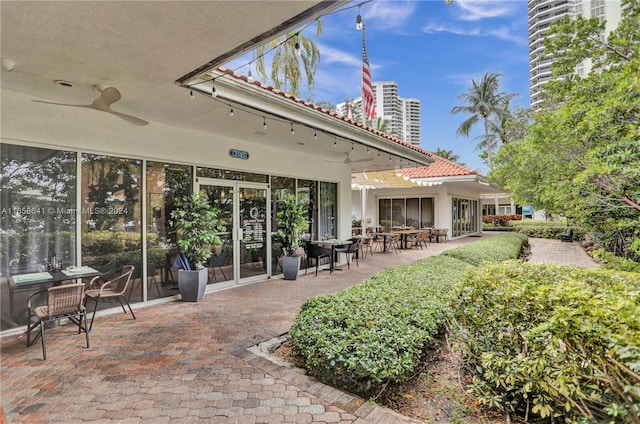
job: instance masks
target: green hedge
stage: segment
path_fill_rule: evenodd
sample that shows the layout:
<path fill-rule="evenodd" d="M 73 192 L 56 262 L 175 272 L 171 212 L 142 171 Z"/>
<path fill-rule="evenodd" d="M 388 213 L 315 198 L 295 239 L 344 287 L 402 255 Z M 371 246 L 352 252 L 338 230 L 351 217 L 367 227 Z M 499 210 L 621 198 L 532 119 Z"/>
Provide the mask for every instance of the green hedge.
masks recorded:
<path fill-rule="evenodd" d="M 491 238 L 443 252 L 441 255 L 453 257 L 473 265 L 481 265 L 484 261 L 495 262 L 500 262 L 505 260 L 518 258 L 523 248 L 528 245 L 528 239 L 525 235 L 517 233 L 503 233 Z"/>
<path fill-rule="evenodd" d="M 492 406 L 514 411 L 522 416 L 552 418 L 558 422 L 640 422 L 640 274 L 552 265 L 536 265 L 510 261 L 500 264 L 489 264 L 468 273 L 455 306 L 457 320 L 468 360 L 478 373 L 473 384 L 474 393 L 483 402 Z"/>
<path fill-rule="evenodd" d="M 465 271 L 470 267 L 470 263 L 453 257 L 442 255 L 423 259 L 412 264 L 386 269 L 359 284 L 334 294 L 318 296 L 307 300 L 303 305 L 291 329 L 291 341 L 303 355 L 306 371 L 327 383 L 368 397 L 381 391 L 390 383 L 399 383 L 411 377 L 426 350 L 431 346 L 437 333 L 442 330 L 451 312 L 450 305 L 456 293 L 455 287 L 461 283 Z M 500 240 L 509 245 L 523 245 L 523 237 L 504 234 L 472 244 L 479 245 L 478 252 L 487 252 L 486 260 L 494 260 L 493 250 L 500 247 Z M 475 250 L 473 255 L 460 255 L 466 259 L 478 260 Z M 512 258 L 518 258 L 520 251 L 511 248 Z"/>
<path fill-rule="evenodd" d="M 386 269 L 365 281 L 335 294 L 314 297 L 304 303 L 291 329 L 291 339 L 304 358 L 306 371 L 325 382 L 366 396 L 379 391 L 388 383 L 404 381 L 410 377 L 424 352 L 433 342 L 435 336 L 441 328 L 454 292 L 451 288 L 460 282 L 468 264 L 452 258 L 440 257 L 430 257 L 412 264 Z"/>
<path fill-rule="evenodd" d="M 583 227 L 577 226 L 567 226 L 566 220 L 558 221 L 536 221 L 526 220 L 524 221 L 513 221 L 509 222 L 509 226 L 513 228 L 519 233 L 525 234 L 529 237 L 535 238 L 558 239 L 560 234 L 568 231 L 569 227 L 573 229 L 573 240 L 584 240 L 585 231 Z"/>

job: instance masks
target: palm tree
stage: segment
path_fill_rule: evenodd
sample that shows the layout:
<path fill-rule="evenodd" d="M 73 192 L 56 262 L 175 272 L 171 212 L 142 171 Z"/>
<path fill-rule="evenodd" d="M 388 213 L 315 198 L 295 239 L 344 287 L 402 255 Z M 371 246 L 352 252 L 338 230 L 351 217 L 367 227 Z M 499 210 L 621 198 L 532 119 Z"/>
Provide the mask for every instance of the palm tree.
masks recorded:
<path fill-rule="evenodd" d="M 320 51 L 312 39 L 296 31 L 292 31 L 259 47 L 253 52 L 253 60 L 256 66 L 256 71 L 264 80 L 269 82 L 277 89 L 285 91 L 295 96 L 300 97 L 300 82 L 302 78 L 302 71 L 304 71 L 309 91 L 313 90 L 314 82 L 314 77 L 320 61 Z M 265 67 L 265 56 L 273 51 L 270 75 Z M 322 22 L 317 18 L 316 23 L 316 38 L 322 33 Z"/>
<path fill-rule="evenodd" d="M 463 166 L 467 166 L 463 163 L 459 162 L 460 156 L 456 154 L 451 150 L 447 150 L 439 148 L 437 148 L 433 153 L 437 156 L 451 161 L 459 164 Z"/>
<path fill-rule="evenodd" d="M 495 140 L 491 140 L 490 125 L 490 117 L 495 116 L 501 119 L 509 115 L 508 110 L 503 109 L 508 105 L 509 100 L 518 95 L 499 92 L 499 79 L 502 74 L 489 72 L 485 74 L 479 83 L 472 79 L 472 86 L 468 93 L 461 94 L 457 98 L 463 100 L 466 104 L 463 106 L 456 106 L 452 108 L 451 113 L 454 114 L 464 112 L 472 115 L 462 123 L 456 131 L 456 135 L 468 136 L 472 126 L 482 119 L 484 126 L 484 137 L 477 137 L 482 139 L 477 148 L 483 149 L 486 153 L 490 168 L 491 166 L 492 151 L 496 144 Z"/>

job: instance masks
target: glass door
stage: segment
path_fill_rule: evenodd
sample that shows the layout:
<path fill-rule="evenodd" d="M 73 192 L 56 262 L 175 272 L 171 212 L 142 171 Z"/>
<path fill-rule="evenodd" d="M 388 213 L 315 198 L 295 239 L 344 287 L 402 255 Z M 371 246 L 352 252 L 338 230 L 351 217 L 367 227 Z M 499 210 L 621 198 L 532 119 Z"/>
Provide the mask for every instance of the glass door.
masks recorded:
<path fill-rule="evenodd" d="M 239 240 L 239 279 L 243 279 L 267 275 L 267 266 L 269 262 L 267 255 L 267 189 L 263 186 L 246 186 L 238 184 L 237 193 L 238 191 L 239 217 L 238 226 L 240 235 Z"/>
<path fill-rule="evenodd" d="M 222 241 L 222 246 L 215 247 L 213 255 L 209 261 L 209 284 L 216 283 L 225 283 L 229 285 L 252 279 L 266 278 L 269 272 L 268 261 L 267 234 L 268 213 L 267 202 L 268 188 L 266 184 L 249 183 L 203 178 L 198 178 L 195 187 L 197 191 L 205 191 L 214 207 L 219 208 L 219 216 L 227 230 L 218 234 Z"/>

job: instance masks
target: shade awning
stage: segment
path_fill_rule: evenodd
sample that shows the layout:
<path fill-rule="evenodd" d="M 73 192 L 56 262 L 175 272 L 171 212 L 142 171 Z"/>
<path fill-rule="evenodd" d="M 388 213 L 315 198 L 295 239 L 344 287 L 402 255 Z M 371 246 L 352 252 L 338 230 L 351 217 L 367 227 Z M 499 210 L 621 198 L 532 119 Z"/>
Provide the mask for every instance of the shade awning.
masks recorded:
<path fill-rule="evenodd" d="M 394 188 L 414 188 L 428 186 L 438 185 L 442 184 L 442 181 L 430 181 L 428 182 L 400 175 L 396 170 L 383 170 L 379 171 L 362 172 L 352 174 L 352 189 L 360 189 L 364 188 L 371 189 Z"/>

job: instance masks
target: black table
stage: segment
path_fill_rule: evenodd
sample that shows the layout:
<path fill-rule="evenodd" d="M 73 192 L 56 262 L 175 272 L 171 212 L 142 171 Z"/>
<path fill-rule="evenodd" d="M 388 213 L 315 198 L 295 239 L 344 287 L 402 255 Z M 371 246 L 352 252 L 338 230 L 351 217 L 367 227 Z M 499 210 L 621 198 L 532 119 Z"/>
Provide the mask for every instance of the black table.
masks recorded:
<path fill-rule="evenodd" d="M 10 310 L 11 318 L 14 319 L 14 293 L 19 292 L 30 291 L 36 289 L 40 289 L 49 286 L 58 285 L 65 281 L 68 281 L 94 277 L 102 275 L 102 272 L 88 266 L 84 266 L 73 269 L 54 271 L 49 271 L 12 275 L 9 279 L 10 303 Z"/>
<path fill-rule="evenodd" d="M 331 261 L 329 270 L 331 274 L 334 270 L 342 270 L 334 267 L 334 263 L 336 259 L 335 252 L 335 248 L 339 246 L 351 245 L 354 242 L 350 240 L 316 240 L 310 242 L 317 245 L 330 246 L 331 250 Z"/>

